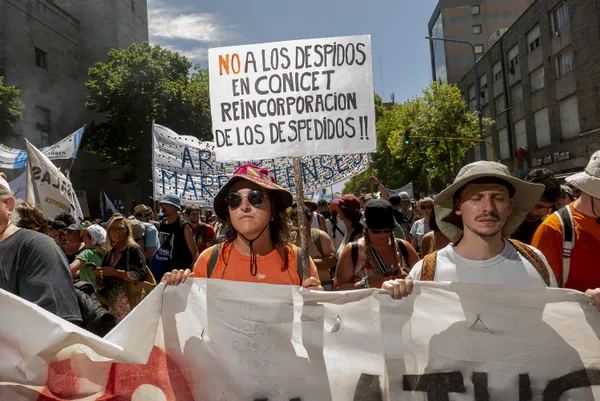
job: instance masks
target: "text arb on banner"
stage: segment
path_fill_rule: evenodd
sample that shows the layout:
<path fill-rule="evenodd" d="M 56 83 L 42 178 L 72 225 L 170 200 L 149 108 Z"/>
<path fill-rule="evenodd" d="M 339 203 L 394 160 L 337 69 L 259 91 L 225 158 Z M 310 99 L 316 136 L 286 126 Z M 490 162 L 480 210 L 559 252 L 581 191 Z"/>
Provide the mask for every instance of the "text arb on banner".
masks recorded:
<path fill-rule="evenodd" d="M 375 113 L 370 35 L 314 39 L 209 49 L 210 94 L 216 159 L 221 162 L 247 160 L 249 154 L 254 159 L 332 154 L 349 154 L 373 152 L 376 148 Z"/>
<path fill-rule="evenodd" d="M 158 200 L 165 194 L 177 195 L 187 204 L 211 205 L 213 198 L 234 172 L 234 170 L 245 162 L 221 163 L 215 160 L 214 143 L 200 141 L 195 137 L 179 135 L 165 127 L 155 124 L 153 130 L 153 140 L 154 164 L 153 168 L 154 198 Z M 368 169 L 368 158 L 362 154 L 351 155 L 325 155 L 303 158 L 302 173 L 305 191 L 314 192 L 331 186 Z M 275 159 L 248 161 L 271 171 L 279 185 L 291 190 L 295 188 L 295 176 L 292 158 L 275 158 Z"/>

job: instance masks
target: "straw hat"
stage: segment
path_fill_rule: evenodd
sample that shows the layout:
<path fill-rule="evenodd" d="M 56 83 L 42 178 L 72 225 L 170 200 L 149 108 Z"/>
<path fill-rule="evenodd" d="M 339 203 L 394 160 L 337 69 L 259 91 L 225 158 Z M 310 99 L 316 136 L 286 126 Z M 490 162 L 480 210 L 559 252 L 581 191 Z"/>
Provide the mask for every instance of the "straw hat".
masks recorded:
<path fill-rule="evenodd" d="M 600 151 L 596 151 L 592 156 L 586 169 L 582 172 L 570 176 L 566 178 L 566 182 L 570 184 L 584 193 L 595 198 L 600 198 Z"/>
<path fill-rule="evenodd" d="M 463 230 L 462 219 L 455 214 L 454 196 L 456 192 L 472 181 L 482 178 L 495 178 L 503 180 L 514 187 L 515 191 L 513 201 L 512 214 L 508 217 L 502 232 L 504 236 L 509 236 L 520 226 L 526 216 L 539 200 L 545 189 L 544 184 L 535 184 L 526 182 L 511 175 L 507 167 L 496 162 L 478 161 L 465 166 L 460 170 L 452 185 L 443 190 L 435 199 L 434 203 L 435 207 L 436 222 L 441 232 L 452 242 L 456 244 L 463 237 Z"/>
<path fill-rule="evenodd" d="M 281 212 L 293 205 L 293 195 L 289 192 L 275 183 L 275 179 L 269 170 L 250 164 L 245 164 L 236 169 L 233 176 L 229 180 L 219 191 L 215 197 L 213 204 L 216 215 L 222 220 L 226 220 L 229 215 L 228 205 L 225 202 L 225 198 L 234 184 L 241 180 L 246 180 L 262 187 L 269 191 L 270 197 L 281 206 Z"/>

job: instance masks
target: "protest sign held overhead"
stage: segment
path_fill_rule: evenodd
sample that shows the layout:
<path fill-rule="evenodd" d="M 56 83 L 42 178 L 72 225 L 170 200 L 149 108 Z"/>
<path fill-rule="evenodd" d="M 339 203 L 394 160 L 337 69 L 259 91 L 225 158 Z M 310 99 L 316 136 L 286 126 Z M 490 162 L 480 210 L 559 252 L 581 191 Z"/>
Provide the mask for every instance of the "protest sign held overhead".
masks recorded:
<path fill-rule="evenodd" d="M 328 401 L 440 400 L 468 401 L 495 400 L 599 400 L 600 328 L 598 312 L 585 295 L 574 291 L 508 286 L 416 283 L 413 295 L 397 301 L 380 290 L 351 291 L 336 293 L 307 291 L 294 286 L 243 283 L 220 280 L 192 279 L 176 288 L 159 286 L 103 340 L 16 296 L 0 290 L 0 315 L 8 322 L 21 322 L 16 325 L 0 325 L 5 357 L 0 360 L 2 400 L 101 400 L 112 399 L 155 401 L 229 400 Z"/>
<path fill-rule="evenodd" d="M 212 199 L 233 173 L 244 162 L 220 163 L 215 160 L 214 143 L 200 141 L 195 137 L 179 135 L 165 127 L 155 124 L 153 130 L 153 161 L 154 199 L 159 199 L 166 194 L 178 195 L 186 205 L 190 203 L 205 205 L 212 205 Z M 327 187 L 365 171 L 368 167 L 368 158 L 360 153 L 351 155 L 335 155 L 308 157 L 303 158 L 303 175 L 304 187 L 307 192 L 314 192 Z M 267 160 L 247 161 L 271 170 L 278 184 L 288 189 L 294 189 L 295 176 L 292 158 L 277 158 Z"/>
<path fill-rule="evenodd" d="M 66 212 L 70 213 L 79 221 L 83 221 L 83 216 L 80 209 L 77 197 L 69 179 L 40 151 L 27 140 L 27 201 L 36 204 L 44 213 L 48 217 L 53 218 L 61 212 Z"/>
<path fill-rule="evenodd" d="M 335 155 L 373 152 L 376 148 L 375 113 L 370 35 L 292 41 L 209 49 L 210 94 L 216 159 L 221 162 L 271 158 L 330 154 Z"/>
<path fill-rule="evenodd" d="M 84 126 L 77 131 L 58 142 L 45 148 L 39 150 L 51 160 L 71 159 L 76 157 L 84 130 Z M 26 167 L 27 157 L 27 150 L 21 150 L 12 148 L 2 144 L 0 144 L 0 169 L 18 169 Z"/>

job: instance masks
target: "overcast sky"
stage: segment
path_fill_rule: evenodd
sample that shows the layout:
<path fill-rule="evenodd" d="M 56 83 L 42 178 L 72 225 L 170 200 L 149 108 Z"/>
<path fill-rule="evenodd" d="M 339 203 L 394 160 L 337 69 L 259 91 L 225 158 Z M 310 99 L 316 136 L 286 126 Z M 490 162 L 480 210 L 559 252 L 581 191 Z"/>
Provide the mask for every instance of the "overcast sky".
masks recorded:
<path fill-rule="evenodd" d="M 427 34 L 427 23 L 438 0 L 369 0 L 304 0 L 300 1 L 280 0 L 149 0 L 150 34 L 151 42 L 179 51 L 206 68 L 208 48 L 226 45 L 247 44 L 297 39 L 366 34 L 372 34 L 374 82 L 375 91 L 388 101 L 391 93 L 395 93 L 398 102 L 414 97 L 431 81 L 428 41 L 424 39 Z"/>

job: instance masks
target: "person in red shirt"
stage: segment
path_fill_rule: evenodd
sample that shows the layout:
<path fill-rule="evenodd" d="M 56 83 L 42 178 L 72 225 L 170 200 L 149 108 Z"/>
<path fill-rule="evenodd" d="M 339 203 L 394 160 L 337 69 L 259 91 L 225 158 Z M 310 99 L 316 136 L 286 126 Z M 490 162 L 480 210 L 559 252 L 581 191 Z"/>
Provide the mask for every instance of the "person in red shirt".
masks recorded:
<path fill-rule="evenodd" d="M 190 222 L 195 240 L 200 254 L 214 243 L 215 236 L 215 231 L 212 226 L 201 221 L 201 209 L 196 205 L 191 205 L 186 207 L 184 214 L 185 218 Z"/>
<path fill-rule="evenodd" d="M 223 186 L 214 199 L 214 209 L 218 218 L 225 221 L 224 232 L 225 242 L 207 249 L 203 252 L 194 265 L 193 270 L 174 270 L 164 276 L 163 280 L 169 285 L 178 285 L 191 276 L 195 277 L 220 279 L 236 281 L 274 284 L 301 285 L 309 289 L 323 290 L 315 263 L 309 257 L 310 277 L 299 277 L 297 266 L 299 251 L 289 240 L 289 223 L 286 209 L 293 205 L 293 197 L 291 193 L 276 184 L 273 175 L 266 169 L 247 164 L 238 168 L 230 180 Z"/>
<path fill-rule="evenodd" d="M 600 151 L 596 151 L 592 157 L 587 167 L 583 172 L 567 177 L 566 182 L 581 191 L 581 196 L 567 207 L 572 217 L 575 239 L 575 243 L 571 252 L 568 269 L 563 269 L 563 229 L 559 216 L 555 213 L 546 219 L 537 230 L 532 240 L 531 245 L 539 249 L 547 259 L 552 268 L 557 279 L 562 287 L 573 289 L 585 292 L 595 300 L 598 309 L 600 312 L 600 269 L 598 269 L 598 261 L 600 257 Z"/>

